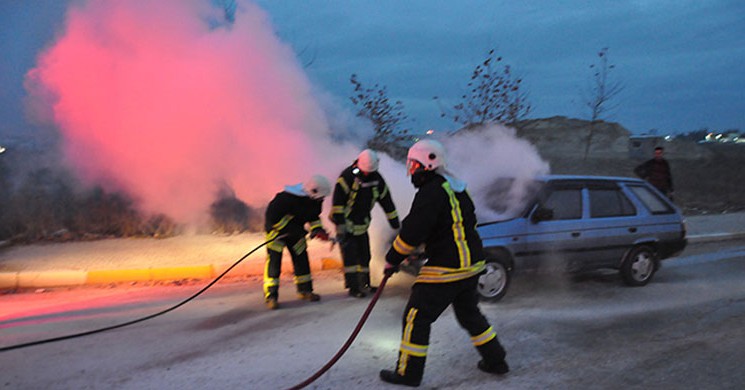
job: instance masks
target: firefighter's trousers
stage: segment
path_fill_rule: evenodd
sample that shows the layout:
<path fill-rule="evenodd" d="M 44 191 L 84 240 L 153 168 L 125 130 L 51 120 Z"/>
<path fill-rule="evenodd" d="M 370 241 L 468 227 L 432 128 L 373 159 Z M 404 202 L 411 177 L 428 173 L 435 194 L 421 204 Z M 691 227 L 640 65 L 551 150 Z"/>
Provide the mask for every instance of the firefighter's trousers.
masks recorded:
<path fill-rule="evenodd" d="M 278 296 L 283 251 L 286 246 L 290 253 L 294 270 L 294 283 L 299 293 L 306 292 L 313 292 L 309 260 L 307 252 L 307 244 L 305 238 L 301 237 L 287 237 L 283 239 L 274 241 L 267 245 L 268 253 L 265 264 L 263 288 L 266 299 L 273 298 L 277 300 Z"/>
<path fill-rule="evenodd" d="M 479 353 L 487 363 L 496 363 L 504 360 L 506 353 L 499 341 L 495 332 L 479 309 L 476 288 L 478 275 L 464 280 L 445 283 L 415 283 L 412 288 L 411 294 L 404 313 L 402 338 L 396 370 L 398 374 L 414 380 L 422 380 L 429 342 L 431 325 L 443 312 L 448 306 L 452 304 L 457 321 L 470 335 L 472 344 L 476 347 Z"/>
<path fill-rule="evenodd" d="M 351 290 L 358 290 L 370 285 L 370 274 L 369 265 L 371 257 L 369 238 L 368 232 L 366 232 L 361 235 L 350 235 L 344 243 L 340 246 L 341 250 L 344 267 L 345 287 Z"/>

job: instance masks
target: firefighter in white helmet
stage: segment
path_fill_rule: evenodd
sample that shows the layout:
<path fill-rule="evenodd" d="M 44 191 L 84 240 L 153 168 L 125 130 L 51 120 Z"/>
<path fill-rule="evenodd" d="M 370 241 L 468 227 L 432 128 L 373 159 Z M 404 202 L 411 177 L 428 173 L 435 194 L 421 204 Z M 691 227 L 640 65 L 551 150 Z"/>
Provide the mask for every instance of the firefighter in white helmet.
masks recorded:
<path fill-rule="evenodd" d="M 319 175 L 314 175 L 304 182 L 294 185 L 286 186 L 282 192 L 277 193 L 266 209 L 265 226 L 267 241 L 283 235 L 287 235 L 267 244 L 268 254 L 265 267 L 263 288 L 267 307 L 271 309 L 279 308 L 278 301 L 279 283 L 283 250 L 286 246 L 290 253 L 294 270 L 294 281 L 299 299 L 314 301 L 320 300 L 320 296 L 313 293 L 313 289 L 308 255 L 306 250 L 305 225 L 309 224 L 310 238 L 318 238 L 322 240 L 328 240 L 329 236 L 321 224 L 320 215 L 324 198 L 330 194 L 330 183 L 326 177 Z"/>
<path fill-rule="evenodd" d="M 465 188 L 465 183 L 447 174 L 445 149 L 439 142 L 432 140 L 422 140 L 413 145 L 408 152 L 407 169 L 413 184 L 418 190 L 413 201 L 410 213 L 403 219 L 401 229 L 386 256 L 386 267 L 384 272 L 389 276 L 397 271 L 399 264 L 423 244 L 427 261 L 421 269 L 413 286 L 403 317 L 403 330 L 397 364 L 395 370 L 382 370 L 379 375 L 384 382 L 418 387 L 422 379 L 428 349 L 431 324 L 452 304 L 457 321 L 469 333 L 471 341 L 483 359 L 476 366 L 483 371 L 504 375 L 509 369 L 505 360 L 505 351 L 500 343 L 494 330 L 479 308 L 476 290 L 479 275 L 484 271 L 485 265 L 482 242 L 476 230 L 476 220 L 474 204 Z"/>
<path fill-rule="evenodd" d="M 382 176 L 378 171 L 379 159 L 376 151 L 366 149 L 361 152 L 353 163 L 342 171 L 335 184 L 332 200 L 332 206 L 330 218 L 336 226 L 336 236 L 339 241 L 344 265 L 345 285 L 350 296 L 361 298 L 366 296 L 367 291 L 374 291 L 375 287 L 370 286 L 369 264 L 371 257 L 368 229 L 371 222 L 371 211 L 377 202 L 381 205 L 386 215 L 389 225 L 394 229 L 398 229 L 400 225 L 397 212 L 388 187 Z"/>

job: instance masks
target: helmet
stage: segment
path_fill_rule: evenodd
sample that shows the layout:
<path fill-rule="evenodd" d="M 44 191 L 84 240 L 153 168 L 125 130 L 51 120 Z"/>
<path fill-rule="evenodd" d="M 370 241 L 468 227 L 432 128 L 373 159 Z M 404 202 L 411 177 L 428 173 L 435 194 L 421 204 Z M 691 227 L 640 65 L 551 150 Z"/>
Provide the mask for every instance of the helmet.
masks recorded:
<path fill-rule="evenodd" d="M 433 171 L 446 166 L 446 161 L 445 150 L 442 144 L 435 140 L 425 139 L 417 142 L 409 149 L 407 157 L 407 166 L 409 174 L 413 174 L 413 172 L 419 169 L 422 169 L 426 171 Z"/>
<path fill-rule="evenodd" d="M 377 153 L 370 149 L 365 149 L 358 155 L 357 162 L 357 166 L 361 171 L 365 173 L 369 173 L 374 172 L 378 170 L 379 163 L 379 159 Z"/>
<path fill-rule="evenodd" d="M 314 175 L 304 182 L 302 186 L 303 191 L 312 199 L 321 199 L 329 195 L 331 190 L 330 183 L 327 178 L 321 175 Z"/>

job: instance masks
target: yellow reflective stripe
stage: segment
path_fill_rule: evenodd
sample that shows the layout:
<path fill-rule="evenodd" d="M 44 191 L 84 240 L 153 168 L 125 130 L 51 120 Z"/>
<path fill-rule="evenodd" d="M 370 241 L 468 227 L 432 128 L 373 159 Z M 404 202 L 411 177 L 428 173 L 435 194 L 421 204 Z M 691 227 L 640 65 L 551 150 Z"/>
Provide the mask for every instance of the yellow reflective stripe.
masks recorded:
<path fill-rule="evenodd" d="M 496 333 L 491 326 L 485 331 L 479 335 L 471 337 L 471 341 L 473 345 L 477 347 L 483 345 L 487 343 L 496 337 Z"/>
<path fill-rule="evenodd" d="M 453 220 L 453 224 L 452 226 L 454 241 L 458 251 L 460 264 L 461 268 L 470 266 L 470 250 L 468 247 L 463 226 L 463 218 L 461 212 L 460 205 L 455 194 L 450 185 L 446 180 L 442 185 L 448 195 L 451 206 L 451 216 Z"/>
<path fill-rule="evenodd" d="M 385 186 L 384 187 L 382 193 L 380 195 L 381 198 L 387 197 L 385 196 L 387 195 L 389 190 L 388 189 L 387 185 Z"/>
<path fill-rule="evenodd" d="M 351 229 L 350 229 L 353 235 L 361 235 L 365 233 L 368 229 L 370 224 L 369 223 L 369 218 L 366 218 L 366 224 L 362 224 L 352 225 Z"/>
<path fill-rule="evenodd" d="M 428 346 L 424 345 L 419 345 L 410 343 L 402 342 L 400 346 L 401 352 L 412 356 L 419 357 L 426 357 L 428 348 Z"/>
<path fill-rule="evenodd" d="M 359 266 L 353 265 L 351 266 L 345 266 L 344 269 L 344 273 L 347 274 L 357 273 L 357 267 Z"/>
<path fill-rule="evenodd" d="M 391 211 L 393 212 L 386 213 L 387 219 L 389 219 L 390 220 L 398 217 L 398 214 L 396 210 Z"/>
<path fill-rule="evenodd" d="M 423 266 L 420 271 L 416 279 L 416 283 L 442 283 L 453 282 L 469 278 L 482 272 L 485 267 L 485 261 L 482 260 L 470 267 L 456 269 L 452 268 L 432 266 Z"/>
<path fill-rule="evenodd" d="M 275 252 L 282 252 L 286 244 L 281 240 L 275 240 L 274 239 L 278 236 L 279 232 L 275 230 L 271 230 L 270 232 L 267 232 L 265 237 L 267 241 L 274 240 L 271 242 L 267 245 L 267 249 L 271 250 Z"/>
<path fill-rule="evenodd" d="M 293 252 L 298 255 L 303 253 L 306 249 L 307 245 L 305 239 L 300 239 L 292 248 Z"/>
<path fill-rule="evenodd" d="M 352 185 L 351 192 L 348 198 L 345 206 L 344 213 L 345 217 L 348 217 L 351 212 L 353 206 L 355 202 L 356 198 L 360 185 L 360 180 L 356 178 L 355 179 Z"/>
<path fill-rule="evenodd" d="M 321 219 L 312 221 L 309 223 L 311 231 L 312 230 L 318 228 L 322 228 L 322 224 L 320 220 Z"/>
<path fill-rule="evenodd" d="M 379 198 L 379 191 L 377 186 L 373 186 L 375 187 L 372 187 L 372 198 L 371 205 L 372 207 Z"/>
<path fill-rule="evenodd" d="M 293 278 L 294 284 L 300 284 L 312 281 L 310 273 L 305 275 L 294 276 Z"/>
<path fill-rule="evenodd" d="M 392 245 L 395 251 L 403 255 L 408 255 L 415 251 L 415 247 L 411 245 L 410 245 L 401 239 L 400 235 L 397 235 Z"/>
<path fill-rule="evenodd" d="M 344 192 L 348 194 L 350 190 L 345 180 L 341 177 L 340 176 L 337 180 L 337 182 L 341 187 Z"/>
<path fill-rule="evenodd" d="M 283 217 L 277 222 L 273 225 L 272 226 L 273 230 L 279 231 L 286 227 L 289 222 L 294 218 L 294 215 L 292 215 L 288 214 Z"/>
<path fill-rule="evenodd" d="M 344 206 L 338 205 L 334 206 L 332 206 L 331 211 L 332 214 L 343 214 L 344 212 Z"/>
<path fill-rule="evenodd" d="M 397 370 L 400 375 L 405 375 L 406 369 L 408 363 L 408 359 L 410 355 L 407 351 L 403 349 L 404 344 L 410 344 L 411 336 L 412 331 L 414 326 L 413 323 L 418 311 L 419 310 L 415 308 L 411 308 L 408 313 L 406 317 L 406 321 L 403 332 L 400 350 L 400 354 L 399 359 Z"/>
<path fill-rule="evenodd" d="M 369 268 L 367 267 L 362 266 L 358 266 L 357 271 L 361 273 L 369 273 Z"/>

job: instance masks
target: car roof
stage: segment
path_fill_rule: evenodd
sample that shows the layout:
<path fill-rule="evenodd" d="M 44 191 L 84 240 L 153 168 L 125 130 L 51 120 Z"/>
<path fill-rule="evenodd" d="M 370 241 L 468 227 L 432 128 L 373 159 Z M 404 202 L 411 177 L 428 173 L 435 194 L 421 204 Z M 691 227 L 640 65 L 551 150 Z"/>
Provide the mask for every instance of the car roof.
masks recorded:
<path fill-rule="evenodd" d="M 540 181 L 547 182 L 585 183 L 602 182 L 621 182 L 640 183 L 644 183 L 644 181 L 638 178 L 615 176 L 604 176 L 582 175 L 560 175 L 546 175 L 538 176 L 536 179 Z"/>

